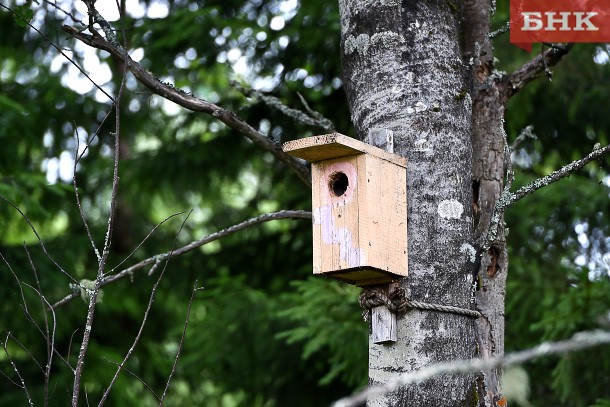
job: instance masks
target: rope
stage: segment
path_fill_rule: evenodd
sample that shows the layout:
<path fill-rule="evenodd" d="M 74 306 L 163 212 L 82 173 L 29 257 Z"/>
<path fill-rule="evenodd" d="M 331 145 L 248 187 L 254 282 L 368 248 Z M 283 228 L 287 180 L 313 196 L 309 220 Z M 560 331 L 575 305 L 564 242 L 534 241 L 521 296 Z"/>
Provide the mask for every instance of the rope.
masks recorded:
<path fill-rule="evenodd" d="M 389 294 L 382 288 L 363 288 L 359 298 L 359 303 L 362 308 L 366 310 L 381 306 L 385 306 L 391 311 L 398 314 L 402 314 L 411 308 L 423 310 L 435 311 L 463 315 L 474 318 L 478 318 L 483 315 L 479 312 L 474 310 L 450 306 L 412 301 L 408 298 L 406 289 L 400 287 L 395 289 Z"/>

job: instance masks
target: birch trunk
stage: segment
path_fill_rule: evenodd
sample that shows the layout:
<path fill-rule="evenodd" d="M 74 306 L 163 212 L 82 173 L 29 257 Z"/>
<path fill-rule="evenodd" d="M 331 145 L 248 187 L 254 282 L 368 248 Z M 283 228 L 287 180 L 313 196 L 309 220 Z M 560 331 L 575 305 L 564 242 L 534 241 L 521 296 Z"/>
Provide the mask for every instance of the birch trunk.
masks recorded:
<path fill-rule="evenodd" d="M 400 283 L 409 289 L 412 300 L 470 308 L 476 260 L 472 206 L 472 148 L 471 135 L 472 101 L 459 42 L 458 24 L 460 17 L 453 2 L 444 0 L 412 1 L 383 0 L 378 2 L 358 0 L 340 0 L 343 79 L 353 122 L 359 139 L 363 139 L 370 128 L 385 128 L 394 131 L 394 152 L 408 159 L 407 179 L 408 211 L 409 276 Z M 387 382 L 401 373 L 415 370 L 434 362 L 474 357 L 476 349 L 474 319 L 464 316 L 427 311 L 412 310 L 398 319 L 398 341 L 390 345 L 369 344 L 369 380 L 371 384 Z M 368 402 L 370 406 L 444 406 L 473 405 L 475 394 L 475 376 L 463 375 L 441 377 L 402 389 L 392 394 Z"/>

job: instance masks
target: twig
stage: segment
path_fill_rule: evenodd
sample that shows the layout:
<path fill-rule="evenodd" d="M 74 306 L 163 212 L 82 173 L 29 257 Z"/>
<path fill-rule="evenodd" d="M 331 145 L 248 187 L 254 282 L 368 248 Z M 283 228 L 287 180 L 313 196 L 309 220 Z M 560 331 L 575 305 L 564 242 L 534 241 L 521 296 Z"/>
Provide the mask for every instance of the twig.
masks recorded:
<path fill-rule="evenodd" d="M 386 384 L 372 387 L 353 396 L 336 401 L 332 407 L 354 407 L 364 404 L 368 399 L 380 396 L 396 390 L 403 386 L 413 383 L 418 383 L 445 374 L 466 374 L 489 370 L 500 367 L 506 367 L 519 364 L 544 356 L 562 354 L 610 343 L 610 332 L 604 331 L 589 331 L 575 334 L 571 339 L 557 342 L 545 342 L 533 348 L 499 357 L 483 359 L 476 358 L 474 359 L 433 364 L 419 370 L 403 374 Z"/>
<path fill-rule="evenodd" d="M 294 171 L 307 186 L 311 187 L 311 182 L 309 169 L 297 159 L 283 152 L 280 146 L 264 135 L 259 132 L 232 112 L 224 109 L 216 105 L 175 88 L 171 85 L 165 83 L 156 78 L 130 57 L 122 48 L 98 35 L 88 35 L 71 26 L 64 25 L 63 30 L 73 37 L 92 47 L 106 51 L 125 65 L 138 81 L 154 93 L 191 111 L 205 113 L 213 116 L 229 127 L 240 132 L 264 149 L 268 151 Z"/>
<path fill-rule="evenodd" d="M 21 388 L 23 389 L 27 399 L 30 406 L 34 405 L 33 403 L 25 382 L 19 371 L 19 370 L 9 354 L 7 346 L 8 340 L 11 335 L 8 331 L 6 340 L 2 343 L 2 347 L 7 358 L 9 362 L 21 384 Z"/>
<path fill-rule="evenodd" d="M 64 57 L 73 65 L 99 90 L 105 95 L 107 96 L 110 101 L 114 102 L 114 98 L 109 94 L 92 79 L 75 61 L 66 54 L 52 41 L 43 33 L 35 27 L 27 20 L 19 14 L 10 8 L 0 3 L 0 7 L 4 8 L 10 12 L 27 25 L 44 39 Z"/>
<path fill-rule="evenodd" d="M 87 236 L 95 254 L 99 265 L 102 259 L 98 249 L 97 248 L 89 227 L 88 223 L 81 204 L 80 197 L 78 191 L 78 187 L 76 179 L 77 170 L 77 166 L 80 160 L 88 147 L 88 144 L 85 148 L 85 150 L 79 157 L 80 140 L 80 136 L 76 125 L 74 122 L 75 131 L 76 135 L 75 158 L 73 168 L 73 176 L 72 178 L 74 191 L 77 205 L 79 213 L 81 217 Z"/>
<path fill-rule="evenodd" d="M 275 220 L 288 219 L 311 219 L 311 212 L 298 210 L 284 210 L 266 214 L 253 218 L 211 234 L 203 238 L 176 249 L 171 255 L 176 256 L 186 253 L 211 242 L 240 231 L 261 223 Z M 107 276 L 102 279 L 100 287 L 104 286 L 118 280 L 131 275 L 136 271 L 152 264 L 159 263 L 168 257 L 170 253 L 162 253 L 141 261 L 121 271 L 116 274 Z M 55 309 L 65 304 L 78 297 L 81 294 L 72 292 L 51 306 Z"/>
<path fill-rule="evenodd" d="M 518 69 L 502 78 L 500 84 L 500 98 L 505 104 L 509 98 L 524 88 L 527 84 L 535 79 L 551 67 L 560 62 L 563 58 L 572 48 L 574 44 L 568 44 L 562 47 L 555 46 L 548 50 L 540 53 L 538 56 L 527 62 Z"/>
<path fill-rule="evenodd" d="M 533 125 L 529 125 L 522 129 L 521 131 L 517 138 L 514 140 L 510 147 L 512 153 L 513 152 L 520 146 L 521 142 L 522 143 L 527 139 L 531 139 L 535 140 L 537 137 L 533 132 L 534 127 Z"/>
<path fill-rule="evenodd" d="M 142 383 L 142 384 L 159 402 L 161 400 L 152 387 L 151 387 L 140 377 L 134 372 L 129 369 L 125 367 L 121 368 Z M 110 360 L 105 357 L 102 356 L 101 359 L 118 367 L 119 363 Z"/>
<path fill-rule="evenodd" d="M 334 126 L 330 120 L 324 117 L 318 112 L 313 111 L 302 96 L 303 95 L 298 94 L 301 101 L 308 112 L 309 115 L 300 110 L 291 108 L 282 103 L 282 102 L 279 98 L 265 94 L 257 90 L 247 88 L 234 80 L 230 80 L 230 84 L 236 89 L 244 95 L 263 102 L 266 105 L 297 121 L 307 125 L 319 127 L 330 132 L 335 132 Z"/>
<path fill-rule="evenodd" d="M 60 11 L 70 18 L 74 23 L 79 24 L 81 23 L 76 17 L 75 15 L 65 10 L 58 5 L 56 1 L 44 0 L 44 4 L 45 3 Z"/>
<path fill-rule="evenodd" d="M 198 291 L 203 290 L 203 287 L 197 287 L 198 283 L 196 279 L 187 308 L 187 312 L 186 316 L 183 330 L 172 368 L 168 377 L 167 382 L 160 401 L 160 406 L 162 406 L 165 398 L 168 392 L 170 387 L 171 381 L 175 372 L 179 358 L 181 353 L 185 338 L 188 325 L 190 319 L 190 315 L 191 309 L 195 294 Z"/>
<path fill-rule="evenodd" d="M 43 371 L 44 379 L 44 389 L 43 387 L 44 397 L 43 402 L 45 407 L 48 406 L 49 400 L 49 385 L 50 375 L 55 347 L 56 318 L 54 310 L 50 309 L 53 321 L 52 330 L 51 334 L 49 327 L 49 322 L 47 314 L 50 304 L 43 294 L 37 270 L 32 259 L 26 244 L 24 243 L 24 249 L 25 251 L 36 282 L 36 288 L 31 287 L 38 295 L 40 299 L 41 310 L 43 315 L 45 332 L 44 333 L 47 346 L 47 362 Z"/>
<path fill-rule="evenodd" d="M 125 64 L 119 90 L 114 102 L 115 110 L 115 146 L 113 176 L 110 205 L 106 235 L 101 257 L 99 260 L 97 273 L 94 287 L 90 295 L 84 332 L 75 369 L 72 399 L 72 407 L 78 406 L 80 387 L 85 356 L 87 351 L 90 339 L 97 300 L 110 249 L 116 209 L 119 178 L 118 174 L 120 153 L 120 124 L 121 100 L 125 88 L 127 68 L 127 64 Z M 86 2 L 88 8 L 91 4 Z"/>
<path fill-rule="evenodd" d="M 494 31 L 489 33 L 488 36 L 489 39 L 492 39 L 510 30 L 510 21 L 507 21 L 505 25 L 502 27 Z"/>
<path fill-rule="evenodd" d="M 590 162 L 597 159 L 610 152 L 610 145 L 603 147 L 596 147 L 592 152 L 582 159 L 573 161 L 548 175 L 538 179 L 523 187 L 513 193 L 510 192 L 510 184 L 506 185 L 499 199 L 496 204 L 491 220 L 484 246 L 483 247 L 486 251 L 497 239 L 497 235 L 499 222 L 503 214 L 508 207 L 523 198 L 534 193 L 539 189 L 564 178 L 583 167 Z"/>
<path fill-rule="evenodd" d="M 169 220 L 177 216 L 184 214 L 186 211 L 175 213 L 169 216 L 157 224 L 153 228 L 127 256 L 118 264 L 111 269 L 108 273 L 112 273 L 122 265 L 130 258 L 134 255 L 137 250 L 152 236 L 157 229 Z"/>
<path fill-rule="evenodd" d="M 0 199 L 4 200 L 7 203 L 17 211 L 27 223 L 33 232 L 37 239 L 44 253 L 49 260 L 65 275 L 73 282 L 77 284 L 77 280 L 73 277 L 57 263 L 53 257 L 48 253 L 47 249 L 34 226 L 27 216 L 23 212 L 23 211 L 10 201 L 2 195 L 0 193 Z"/>
<path fill-rule="evenodd" d="M 173 245 L 165 262 L 164 266 L 152 288 L 147 306 L 139 329 L 130 348 L 127 352 L 122 362 L 118 366 L 116 371 L 108 386 L 105 390 L 98 404 L 98 407 L 102 406 L 105 402 L 109 394 L 121 371 L 134 351 L 139 342 L 146 324 L 148 320 L 148 316 L 151 309 L 158 288 L 163 277 L 170 259 L 177 243 L 178 237 L 190 215 L 192 212 L 191 210 L 185 218 L 179 230 L 174 239 Z"/>

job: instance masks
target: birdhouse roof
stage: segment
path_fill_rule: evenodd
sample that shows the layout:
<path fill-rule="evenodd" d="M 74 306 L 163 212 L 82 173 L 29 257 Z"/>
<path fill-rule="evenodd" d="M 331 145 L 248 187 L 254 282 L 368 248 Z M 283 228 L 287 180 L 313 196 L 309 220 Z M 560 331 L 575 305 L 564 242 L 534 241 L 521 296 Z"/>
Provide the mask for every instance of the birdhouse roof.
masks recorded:
<path fill-rule="evenodd" d="M 290 155 L 306 160 L 310 162 L 314 162 L 336 158 L 358 154 L 370 154 L 370 155 L 406 168 L 407 162 L 405 158 L 394 154 L 389 153 L 381 149 L 347 136 L 337 133 L 329 134 L 299 139 L 284 143 L 283 150 Z"/>

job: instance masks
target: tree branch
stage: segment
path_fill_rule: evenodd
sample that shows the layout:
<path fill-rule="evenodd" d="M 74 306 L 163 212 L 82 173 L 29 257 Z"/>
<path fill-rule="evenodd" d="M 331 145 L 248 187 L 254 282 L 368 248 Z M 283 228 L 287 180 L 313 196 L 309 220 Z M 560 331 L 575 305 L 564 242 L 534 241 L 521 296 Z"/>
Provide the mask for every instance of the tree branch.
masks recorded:
<path fill-rule="evenodd" d="M 597 159 L 610 152 L 610 145 L 603 147 L 596 147 L 592 152 L 582 159 L 574 161 L 555 171 L 548 175 L 538 179 L 523 187 L 513 193 L 510 192 L 510 187 L 513 181 L 507 182 L 500 198 L 496 204 L 484 246 L 485 251 L 496 241 L 499 222 L 503 214 L 508 207 L 523 198 L 534 193 L 541 188 L 564 178 L 583 167 L 590 162 Z"/>
<path fill-rule="evenodd" d="M 196 292 L 203 290 L 203 287 L 198 287 L 198 283 L 196 279 L 188 304 L 186 316 L 182 333 L 172 368 L 169 375 L 162 395 L 159 401 L 161 406 L 162 406 L 170 388 L 171 382 L 177 366 L 183 347 L 187 329 L 189 323 L 192 304 L 193 303 Z"/>
<path fill-rule="evenodd" d="M 298 93 L 299 97 L 307 110 L 309 114 L 305 113 L 300 110 L 291 108 L 282 103 L 280 99 L 273 96 L 267 95 L 262 92 L 248 88 L 233 80 L 229 83 L 236 89 L 244 95 L 263 102 L 266 105 L 297 121 L 307 125 L 319 127 L 328 132 L 334 132 L 336 131 L 332 122 L 328 119 L 324 117 L 318 112 L 311 110 L 303 97 Z"/>
<path fill-rule="evenodd" d="M 589 331 L 575 334 L 571 339 L 557 342 L 545 342 L 531 349 L 512 353 L 501 357 L 485 359 L 474 359 L 433 364 L 417 371 L 403 374 L 396 379 L 380 386 L 371 387 L 353 396 L 339 400 L 333 403 L 333 407 L 353 407 L 363 405 L 368 399 L 386 394 L 396 390 L 403 386 L 413 383 L 418 383 L 445 374 L 465 374 L 488 370 L 500 367 L 506 367 L 519 364 L 544 356 L 562 354 L 610 343 L 610 332 L 604 331 Z"/>
<path fill-rule="evenodd" d="M 141 65 L 131 59 L 123 48 L 106 40 L 99 35 L 88 35 L 71 26 L 64 25 L 63 30 L 71 36 L 92 47 L 109 52 L 112 56 L 127 66 L 129 70 L 136 78 L 141 83 L 155 94 L 173 102 L 191 111 L 205 113 L 213 116 L 229 127 L 242 133 L 252 141 L 271 153 L 290 168 L 295 171 L 298 176 L 307 186 L 311 187 L 311 182 L 309 168 L 297 159 L 283 152 L 280 146 L 245 122 L 232 112 L 224 109 L 214 104 L 175 88 L 171 85 L 164 83 L 145 70 Z"/>
<path fill-rule="evenodd" d="M 144 313 L 140 327 L 132 344 L 121 362 L 117 367 L 116 371 L 108 386 L 104 391 L 102 396 L 97 406 L 99 407 L 103 406 L 110 392 L 120 373 L 135 350 L 136 347 L 139 343 L 145 326 L 148 321 L 148 317 L 157 291 L 166 270 L 168 264 L 175 250 L 175 248 L 179 235 L 191 214 L 191 210 L 185 218 L 182 223 L 179 230 L 174 239 L 174 241 L 168 257 L 166 258 L 164 266 L 152 288 L 147 306 Z"/>
<path fill-rule="evenodd" d="M 505 103 L 514 95 L 522 89 L 529 83 L 539 77 L 542 73 L 547 72 L 549 68 L 559 63 L 563 58 L 572 48 L 574 44 L 567 44 L 563 46 L 555 45 L 548 50 L 543 52 L 513 72 L 503 77 L 499 85 L 500 91 L 500 98 Z"/>
<path fill-rule="evenodd" d="M 196 241 L 192 242 L 173 251 L 164 253 L 147 258 L 134 265 L 124 269 L 116 274 L 110 275 L 101 280 L 100 288 L 115 281 L 119 280 L 127 276 L 131 276 L 134 272 L 152 264 L 154 267 L 171 255 L 176 256 L 186 253 L 211 242 L 261 223 L 275 220 L 286 219 L 311 219 L 311 212 L 299 210 L 283 210 L 277 212 L 269 213 L 252 218 L 240 223 L 221 230 Z M 51 308 L 55 309 L 67 303 L 80 296 L 80 291 L 78 292 L 73 292 L 54 304 Z"/>

